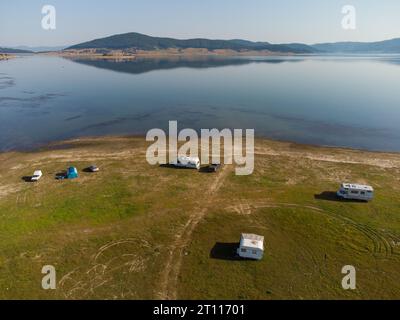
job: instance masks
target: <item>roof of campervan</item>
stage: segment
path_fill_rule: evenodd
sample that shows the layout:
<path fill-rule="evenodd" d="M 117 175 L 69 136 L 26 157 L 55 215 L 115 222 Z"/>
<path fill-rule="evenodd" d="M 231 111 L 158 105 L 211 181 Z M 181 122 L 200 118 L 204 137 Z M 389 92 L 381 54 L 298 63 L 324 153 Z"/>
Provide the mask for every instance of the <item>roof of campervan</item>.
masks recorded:
<path fill-rule="evenodd" d="M 34 171 L 33 177 L 34 176 L 38 176 L 42 175 L 42 171 L 41 170 L 38 170 Z"/>
<path fill-rule="evenodd" d="M 242 234 L 240 244 L 241 247 L 258 248 L 256 249 L 264 250 L 264 236 L 261 236 L 253 234 Z"/>
<path fill-rule="evenodd" d="M 199 157 L 194 157 L 182 156 L 178 156 L 178 159 L 183 162 L 183 161 L 186 162 L 195 162 L 193 163 L 199 162 L 200 158 L 199 160 Z"/>
<path fill-rule="evenodd" d="M 369 191 L 374 191 L 373 187 L 366 185 L 356 184 L 348 183 L 344 183 L 342 184 L 343 188 L 345 188 L 358 190 Z"/>

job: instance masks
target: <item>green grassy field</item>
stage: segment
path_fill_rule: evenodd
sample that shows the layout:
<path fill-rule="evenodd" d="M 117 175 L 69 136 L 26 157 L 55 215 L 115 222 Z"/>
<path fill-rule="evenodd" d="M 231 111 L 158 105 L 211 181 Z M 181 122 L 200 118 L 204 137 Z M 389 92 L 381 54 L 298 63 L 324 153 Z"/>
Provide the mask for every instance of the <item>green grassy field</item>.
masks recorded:
<path fill-rule="evenodd" d="M 0 154 L 0 299 L 11 299 L 233 299 L 400 299 L 400 155 L 315 147 L 262 140 L 256 142 L 255 173 L 250 176 L 235 176 L 233 166 L 225 166 L 217 175 L 148 165 L 145 159 L 146 144 L 142 138 L 99 138 L 72 141 L 60 147 L 24 153 L 18 152 Z M 243 232 L 259 234 L 265 236 L 265 256 L 261 262 L 238 260 L 232 255 Z M 345 181 L 371 184 L 376 190 L 376 199 L 370 203 L 337 201 L 333 195 L 340 183 Z M 343 265 L 353 265 L 357 271 L 357 290 L 345 291 L 341 286 Z M 41 286 L 43 265 L 54 265 L 57 272 L 57 290 L 43 290 Z M 71 165 L 78 167 L 80 176 L 77 180 L 56 181 L 54 175 Z M 21 178 L 31 175 L 37 168 L 45 173 L 39 183 L 27 183 Z M 95 174 L 85 173 L 81 169 L 96 163 L 102 170 Z"/>

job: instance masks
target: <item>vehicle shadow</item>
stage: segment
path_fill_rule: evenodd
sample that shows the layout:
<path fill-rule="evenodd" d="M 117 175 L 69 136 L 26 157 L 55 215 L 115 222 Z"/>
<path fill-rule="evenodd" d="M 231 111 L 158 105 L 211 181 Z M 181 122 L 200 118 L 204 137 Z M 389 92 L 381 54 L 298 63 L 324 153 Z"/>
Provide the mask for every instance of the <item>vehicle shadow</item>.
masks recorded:
<path fill-rule="evenodd" d="M 215 172 L 211 170 L 209 166 L 204 166 L 200 168 L 199 171 L 201 173 L 210 173 L 208 174 L 212 173 L 216 173 Z"/>
<path fill-rule="evenodd" d="M 56 172 L 55 179 L 57 179 L 57 180 L 65 178 L 67 174 L 67 171 L 62 171 L 57 173 Z"/>
<path fill-rule="evenodd" d="M 33 181 L 32 180 L 32 176 L 25 176 L 21 178 L 24 182 L 31 183 L 35 182 Z"/>
<path fill-rule="evenodd" d="M 91 171 L 90 167 L 89 167 L 82 169 L 82 172 L 88 173 L 92 173 L 92 169 Z"/>
<path fill-rule="evenodd" d="M 159 167 L 164 168 L 178 168 L 170 164 L 160 164 Z"/>
<path fill-rule="evenodd" d="M 225 243 L 217 242 L 211 250 L 210 254 L 210 258 L 214 259 L 225 260 L 235 261 L 236 260 L 243 260 L 238 256 L 236 251 L 240 244 L 238 243 Z"/>
<path fill-rule="evenodd" d="M 314 197 L 317 200 L 321 200 L 337 202 L 347 202 L 362 203 L 367 202 L 363 200 L 351 199 L 345 199 L 338 197 L 336 192 L 330 191 L 325 191 L 319 194 L 315 194 Z"/>

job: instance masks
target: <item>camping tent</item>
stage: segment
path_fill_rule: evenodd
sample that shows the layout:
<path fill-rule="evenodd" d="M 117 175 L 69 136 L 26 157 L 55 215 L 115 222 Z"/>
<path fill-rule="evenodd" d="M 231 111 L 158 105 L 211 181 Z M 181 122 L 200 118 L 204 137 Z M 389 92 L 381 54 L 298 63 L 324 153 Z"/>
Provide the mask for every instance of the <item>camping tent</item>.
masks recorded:
<path fill-rule="evenodd" d="M 68 167 L 67 174 L 67 179 L 73 179 L 78 178 L 78 172 L 76 168 L 74 167 L 70 167 L 69 169 Z"/>

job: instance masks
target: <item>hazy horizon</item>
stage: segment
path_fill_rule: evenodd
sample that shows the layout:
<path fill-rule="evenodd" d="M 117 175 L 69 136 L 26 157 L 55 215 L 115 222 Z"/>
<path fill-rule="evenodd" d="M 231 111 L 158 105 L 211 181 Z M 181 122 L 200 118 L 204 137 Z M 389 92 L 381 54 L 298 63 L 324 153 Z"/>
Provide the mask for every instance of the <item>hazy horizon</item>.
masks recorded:
<path fill-rule="evenodd" d="M 400 2 L 395 0 L 354 0 L 350 3 L 342 0 L 333 0 L 326 4 L 316 0 L 304 0 L 301 4 L 290 0 L 277 1 L 267 0 L 252 0 L 245 3 L 237 0 L 230 1 L 222 0 L 217 3 L 207 0 L 197 3 L 191 3 L 181 0 L 162 1 L 158 0 L 146 1 L 139 0 L 135 1 L 120 0 L 100 5 L 93 0 L 89 0 L 81 3 L 75 0 L 69 1 L 54 0 L 49 4 L 54 5 L 57 11 L 57 30 L 48 31 L 41 29 L 41 10 L 44 3 L 38 0 L 17 0 L 0 3 L 0 29 L 8 31 L 0 33 L 0 46 L 5 47 L 27 46 L 31 47 L 54 46 L 68 46 L 95 39 L 123 33 L 136 32 L 159 37 L 168 37 L 181 39 L 196 38 L 223 39 L 241 39 L 274 43 L 290 43 L 295 42 L 309 44 L 346 41 L 369 42 L 386 40 L 400 37 L 400 20 L 398 16 L 400 9 Z M 351 3 L 356 9 L 357 27 L 354 31 L 342 29 L 341 22 L 343 16 L 342 7 Z"/>

